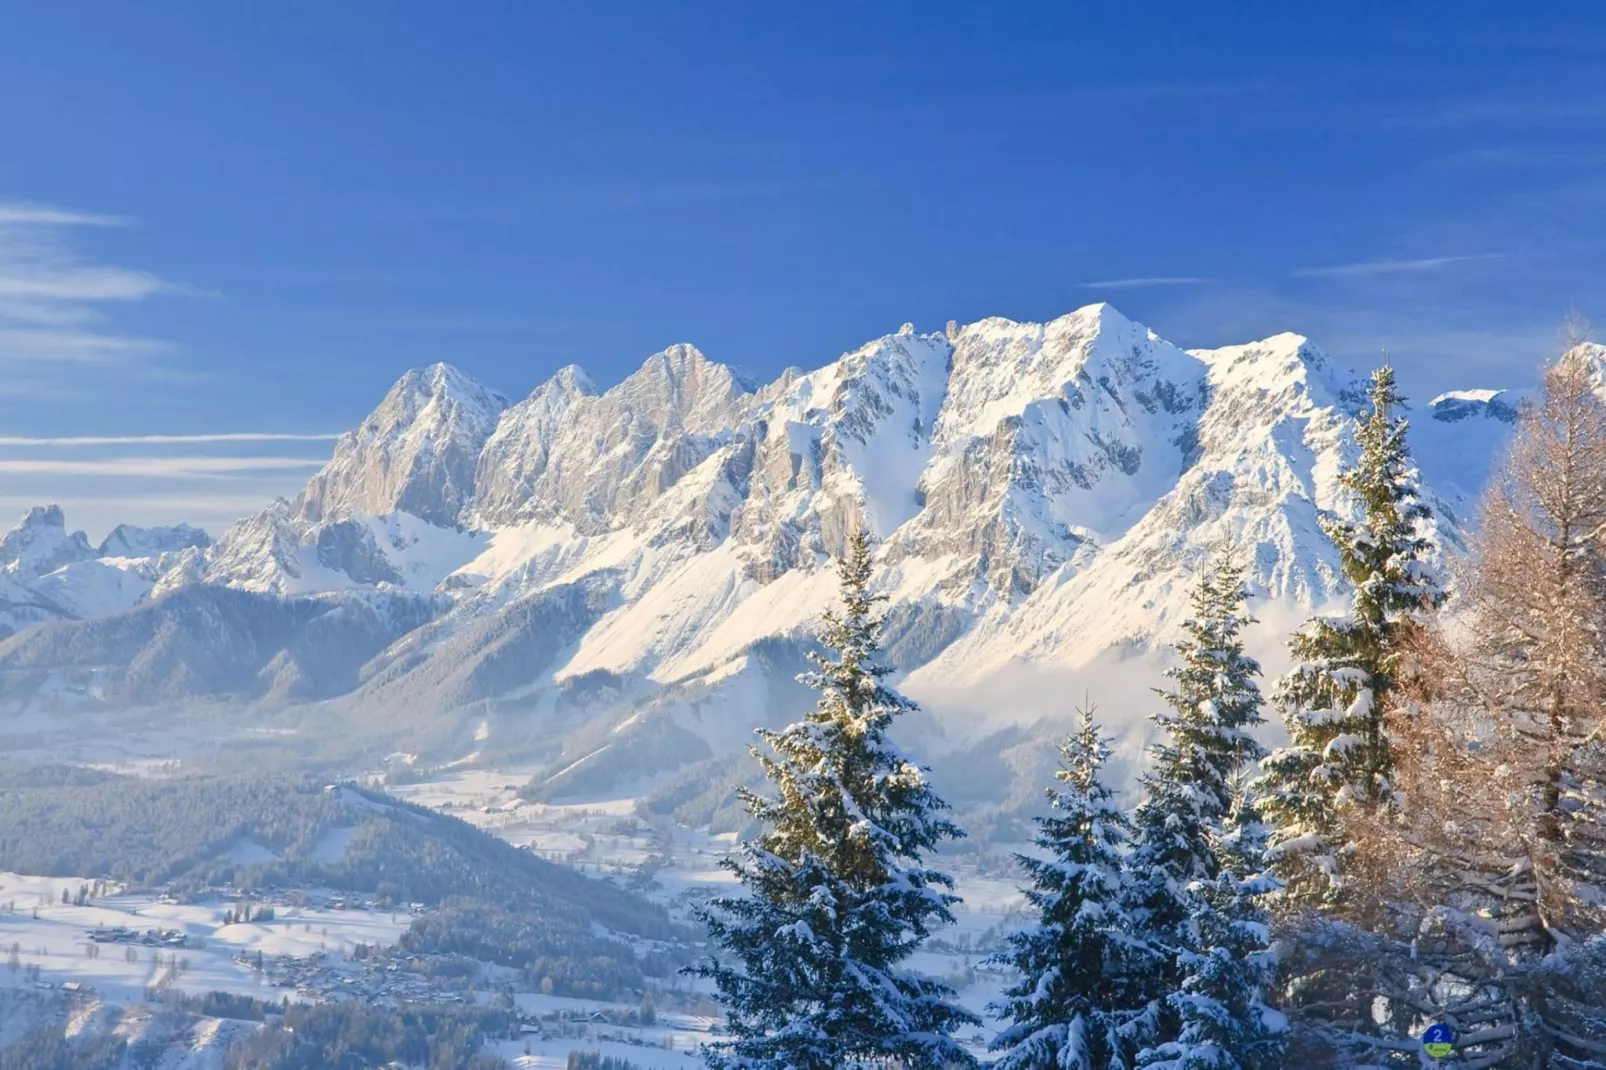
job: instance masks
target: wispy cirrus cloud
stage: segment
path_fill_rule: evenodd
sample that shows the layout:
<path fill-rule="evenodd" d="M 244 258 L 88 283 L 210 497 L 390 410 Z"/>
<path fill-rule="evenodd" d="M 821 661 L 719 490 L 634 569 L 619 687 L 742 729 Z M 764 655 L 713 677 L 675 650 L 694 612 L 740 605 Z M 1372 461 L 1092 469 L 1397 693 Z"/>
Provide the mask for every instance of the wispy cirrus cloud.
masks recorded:
<path fill-rule="evenodd" d="M 96 226 L 123 226 L 129 221 L 119 216 L 78 212 L 54 207 L 14 201 L 0 201 L 0 226 L 22 224 L 57 226 L 87 225 Z"/>
<path fill-rule="evenodd" d="M 1505 255 L 1498 252 L 1408 259 L 1386 259 L 1299 269 L 1292 271 L 1291 276 L 1301 278 L 1332 278 L 1365 277 L 1390 274 L 1430 271 L 1456 264 L 1501 259 Z"/>
<path fill-rule="evenodd" d="M 58 437 L 0 436 L 0 447 L 42 447 L 132 445 L 170 445 L 261 442 L 311 442 L 332 441 L 340 437 L 340 433 L 227 432 L 182 435 L 160 434 L 112 436 L 66 436 Z"/>
<path fill-rule="evenodd" d="M 204 456 L 153 456 L 149 457 L 117 457 L 89 460 L 67 460 L 51 458 L 0 458 L 0 474 L 40 476 L 66 476 L 133 477 L 179 480 L 233 478 L 243 474 L 309 470 L 321 467 L 326 461 L 316 458 L 270 456 L 266 457 Z"/>
<path fill-rule="evenodd" d="M 1135 277 L 1092 281 L 1079 284 L 1082 288 L 1116 290 L 1202 284 L 1210 281 L 1202 277 L 1184 276 L 1154 276 L 1150 277 Z"/>
<path fill-rule="evenodd" d="M 81 253 L 73 234 L 84 228 L 122 227 L 127 221 L 117 216 L 94 214 L 52 206 L 0 200 L 0 367 L 28 365 L 41 392 L 55 392 L 63 376 L 50 376 L 51 369 L 68 369 L 88 364 L 135 371 L 167 348 L 160 340 L 125 333 L 107 324 L 109 308 L 184 289 L 146 272 L 96 262 Z"/>

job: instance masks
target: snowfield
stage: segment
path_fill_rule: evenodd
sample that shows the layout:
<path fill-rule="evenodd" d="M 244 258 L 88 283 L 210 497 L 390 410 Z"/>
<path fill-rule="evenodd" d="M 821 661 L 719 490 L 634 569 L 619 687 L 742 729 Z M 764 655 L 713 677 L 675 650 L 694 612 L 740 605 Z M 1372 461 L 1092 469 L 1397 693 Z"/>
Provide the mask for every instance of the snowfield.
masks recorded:
<path fill-rule="evenodd" d="M 224 925 L 222 915 L 228 904 L 187 905 L 161 902 L 147 895 L 114 895 L 80 906 L 61 903 L 62 891 L 72 897 L 93 878 L 48 878 L 0 872 L 0 956 L 17 947 L 21 972 L 0 967 L 0 988 L 30 986 L 25 968 L 37 965 L 40 982 L 59 989 L 66 981 L 89 987 L 101 1000 L 119 1003 L 141 1003 L 147 987 L 159 984 L 192 993 L 218 991 L 271 1000 L 304 998 L 294 990 L 269 988 L 250 966 L 235 960 L 240 954 L 303 957 L 320 952 L 338 960 L 358 943 L 391 946 L 412 920 L 408 915 L 307 907 L 283 911 L 271 922 Z M 142 934 L 149 930 L 176 931 L 187 937 L 187 945 L 96 943 L 88 938 L 93 929 L 125 927 Z M 174 955 L 189 965 L 181 972 L 171 975 L 166 961 Z M 126 957 L 131 947 L 137 953 L 135 962 Z"/>

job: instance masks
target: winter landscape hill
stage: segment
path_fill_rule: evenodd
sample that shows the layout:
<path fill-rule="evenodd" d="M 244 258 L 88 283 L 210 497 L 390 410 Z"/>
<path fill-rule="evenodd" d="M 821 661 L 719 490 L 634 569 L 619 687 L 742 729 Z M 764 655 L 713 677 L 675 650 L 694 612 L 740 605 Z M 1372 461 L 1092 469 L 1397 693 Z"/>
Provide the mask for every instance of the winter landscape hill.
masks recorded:
<path fill-rule="evenodd" d="M 1354 449 L 1351 419 L 1362 404 L 1364 377 L 1294 333 L 1212 350 L 1182 350 L 1100 303 L 1040 325 L 993 318 L 925 334 L 908 325 L 817 368 L 756 385 L 687 344 L 668 347 L 610 389 L 567 367 L 515 404 L 444 363 L 405 373 L 294 501 L 278 500 L 211 540 L 194 528 L 120 529 L 96 548 L 54 508 L 35 509 L 0 544 L 0 703 L 17 717 L 126 709 L 296 710 L 318 702 L 359 746 L 445 759 L 483 750 L 539 755 L 548 792 L 665 773 L 734 752 L 756 724 L 791 717 L 802 700 L 791 681 L 836 590 L 829 563 L 856 527 L 873 534 L 888 609 L 888 652 L 950 746 L 1008 747 L 1008 730 L 1070 705 L 1064 682 L 1153 654 L 1174 632 L 1195 572 L 1211 556 L 1231 552 L 1247 564 L 1259 615 L 1278 630 L 1346 593 L 1317 516 L 1351 511 L 1335 479 Z M 1514 395 L 1492 389 L 1449 393 L 1411 410 L 1411 435 L 1443 552 L 1462 546 L 1479 490 L 1516 414 Z"/>

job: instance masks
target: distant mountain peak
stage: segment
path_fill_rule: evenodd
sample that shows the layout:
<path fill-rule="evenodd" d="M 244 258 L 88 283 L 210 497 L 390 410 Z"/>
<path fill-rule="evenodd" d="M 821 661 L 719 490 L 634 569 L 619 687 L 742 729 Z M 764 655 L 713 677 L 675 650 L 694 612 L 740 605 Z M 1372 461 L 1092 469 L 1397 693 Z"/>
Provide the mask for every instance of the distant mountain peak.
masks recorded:
<path fill-rule="evenodd" d="M 44 527 L 65 528 L 65 517 L 64 512 L 58 504 L 52 504 L 48 506 L 33 506 L 22 517 L 19 523 L 19 528 L 37 528 Z"/>
<path fill-rule="evenodd" d="M 678 391 L 692 393 L 744 394 L 752 392 L 754 386 L 732 366 L 709 358 L 692 343 L 677 343 L 649 356 L 638 370 L 625 380 L 621 387 L 648 379 L 667 381 Z"/>
<path fill-rule="evenodd" d="M 1485 418 L 1513 425 L 1518 419 L 1520 399 L 1513 396 L 1513 392 L 1508 390 L 1486 389 L 1445 392 L 1432 399 L 1430 406 L 1433 419 L 1442 423 L 1457 423 L 1472 419 Z"/>
<path fill-rule="evenodd" d="M 94 553 L 83 531 L 67 532 L 64 512 L 59 505 L 31 507 L 21 518 L 17 526 L 0 536 L 0 571 L 25 579 L 41 577 L 66 565 L 93 557 Z"/>
<path fill-rule="evenodd" d="M 537 392 L 544 390 L 556 390 L 572 396 L 590 396 L 598 392 L 594 382 L 586 371 L 577 364 L 570 364 L 561 368 L 548 380 L 537 388 Z"/>
<path fill-rule="evenodd" d="M 96 556 L 130 558 L 149 557 L 190 548 L 205 548 L 212 544 L 211 537 L 203 530 L 181 523 L 168 526 L 146 527 L 122 524 L 113 529 L 96 550 Z"/>

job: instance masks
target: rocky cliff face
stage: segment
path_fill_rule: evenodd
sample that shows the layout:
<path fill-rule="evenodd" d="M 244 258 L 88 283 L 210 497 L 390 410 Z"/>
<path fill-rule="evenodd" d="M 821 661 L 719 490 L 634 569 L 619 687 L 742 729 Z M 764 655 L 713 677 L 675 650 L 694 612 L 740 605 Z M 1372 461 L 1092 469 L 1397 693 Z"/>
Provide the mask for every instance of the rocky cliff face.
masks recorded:
<path fill-rule="evenodd" d="M 315 476 L 295 503 L 295 515 L 309 522 L 343 519 L 357 514 L 376 515 L 405 512 L 440 526 L 454 526 L 472 497 L 479 454 L 506 406 L 506 400 L 450 365 L 438 364 L 405 373 L 359 428 L 339 438 L 331 462 Z"/>

